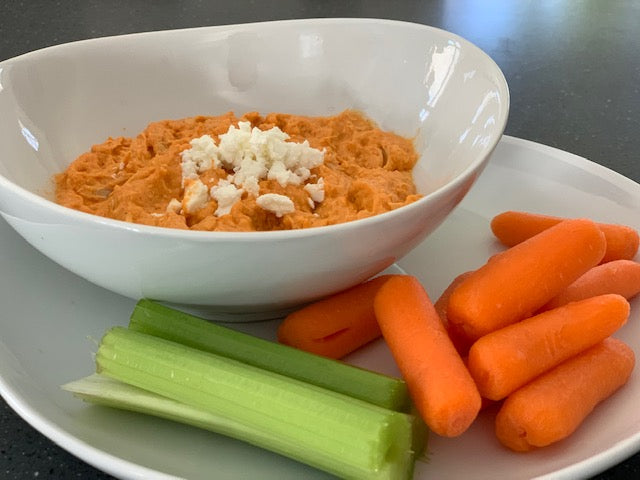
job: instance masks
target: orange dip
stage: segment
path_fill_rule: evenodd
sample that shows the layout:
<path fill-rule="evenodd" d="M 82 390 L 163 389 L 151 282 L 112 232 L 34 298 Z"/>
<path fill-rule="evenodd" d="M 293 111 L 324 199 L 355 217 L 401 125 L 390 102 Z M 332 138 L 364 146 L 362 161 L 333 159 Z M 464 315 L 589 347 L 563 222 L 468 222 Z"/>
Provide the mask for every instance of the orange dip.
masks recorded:
<path fill-rule="evenodd" d="M 81 155 L 62 173 L 55 177 L 57 203 L 83 212 L 140 224 L 183 229 L 218 231 L 259 231 L 306 228 L 340 223 L 379 214 L 405 205 L 418 199 L 412 177 L 412 169 L 418 157 L 411 140 L 379 129 L 373 122 L 357 112 L 348 110 L 332 117 L 313 117 L 274 113 L 262 116 L 252 111 L 239 118 L 232 113 L 212 117 L 204 116 L 154 122 L 135 138 L 111 138 Z M 204 206 L 191 213 L 167 208 L 172 199 L 182 201 L 184 190 L 182 183 L 181 152 L 190 148 L 190 141 L 208 133 L 214 141 L 239 121 L 247 121 L 262 130 L 278 127 L 291 137 L 286 141 L 300 142 L 308 141 L 311 147 L 324 151 L 324 162 L 311 170 L 312 177 L 324 180 L 324 199 L 314 205 L 309 200 L 309 193 L 299 185 L 282 185 L 276 181 L 264 179 L 259 182 L 260 193 L 275 193 L 288 196 L 294 203 L 295 211 L 279 216 L 257 205 L 255 197 L 246 191 L 228 214 L 216 216 L 217 201 L 211 198 Z M 218 166 L 203 173 L 199 177 L 208 189 L 232 173 Z"/>

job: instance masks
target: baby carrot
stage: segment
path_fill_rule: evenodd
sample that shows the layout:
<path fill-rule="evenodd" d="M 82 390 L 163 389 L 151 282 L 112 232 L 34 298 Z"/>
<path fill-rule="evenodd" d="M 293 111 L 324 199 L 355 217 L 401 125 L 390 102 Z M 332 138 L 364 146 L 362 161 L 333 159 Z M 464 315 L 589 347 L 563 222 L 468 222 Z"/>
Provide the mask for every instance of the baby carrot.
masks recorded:
<path fill-rule="evenodd" d="M 570 285 L 562 292 L 543 307 L 544 310 L 555 308 L 573 301 L 581 300 L 586 298 L 609 293 L 619 294 L 629 300 L 640 293 L 640 263 L 629 260 L 615 260 L 592 268 Z"/>
<path fill-rule="evenodd" d="M 481 395 L 481 404 L 480 411 L 482 411 L 491 407 L 498 403 L 500 403 L 493 400 L 491 400 Z M 464 363 L 468 371 L 468 356 L 462 356 L 463 363 Z"/>
<path fill-rule="evenodd" d="M 600 342 L 608 337 L 625 324 L 629 315 L 630 307 L 626 299 L 620 295 L 610 294 L 590 298 L 563 306 L 534 316 L 485 335 L 475 342 L 469 351 L 468 368 L 482 396 L 492 400 L 500 400 L 530 381 L 566 360 Z"/>
<path fill-rule="evenodd" d="M 491 223 L 491 229 L 500 242 L 509 247 L 513 246 L 550 227 L 564 220 L 565 218 L 526 212 L 514 211 L 508 211 L 495 216 Z M 631 227 L 623 225 L 598 223 L 599 228 L 603 231 L 607 242 L 607 249 L 601 262 L 605 263 L 616 259 L 632 259 L 638 251 L 640 240 L 638 232 Z"/>
<path fill-rule="evenodd" d="M 312 353 L 335 359 L 341 358 L 379 337 L 381 333 L 375 317 L 373 305 L 374 296 L 382 284 L 389 279 L 392 275 L 381 275 L 361 284 L 339 293 L 310 304 L 288 315 L 280 325 L 277 334 L 279 342 Z"/>
<path fill-rule="evenodd" d="M 452 282 L 448 285 L 434 304 L 434 306 L 454 345 L 460 354 L 463 356 L 467 355 L 470 346 L 472 342 L 464 335 L 464 332 L 455 325 L 449 322 L 447 316 L 447 310 L 450 297 L 453 291 L 473 272 L 467 271 L 455 277 Z"/>
<path fill-rule="evenodd" d="M 575 431 L 593 409 L 627 382 L 633 369 L 635 361 L 633 350 L 621 341 L 611 337 L 566 361 L 510 395 L 504 402 L 496 417 L 495 427 L 496 435 L 502 444 L 515 451 L 523 452 L 546 446 L 565 438 Z"/>
<path fill-rule="evenodd" d="M 587 219 L 576 219 L 564 221 L 493 257 L 462 282 L 451 294 L 447 311 L 448 320 L 462 329 L 473 341 L 490 332 L 530 316 L 588 270 L 600 262 L 606 247 L 604 236 L 595 223 Z"/>
<path fill-rule="evenodd" d="M 470 426 L 480 410 L 481 398 L 472 378 L 452 343 L 427 293 L 417 279 L 411 276 L 395 276 L 387 281 L 379 290 L 374 300 L 375 313 L 385 340 L 407 385 L 414 404 L 429 428 L 439 435 L 451 437 L 460 435 Z"/>
<path fill-rule="evenodd" d="M 461 274 L 457 275 L 441 294 L 434 304 L 435 309 L 442 321 L 445 326 L 448 326 L 447 309 L 449 299 L 453 291 L 473 272 L 468 271 Z"/>

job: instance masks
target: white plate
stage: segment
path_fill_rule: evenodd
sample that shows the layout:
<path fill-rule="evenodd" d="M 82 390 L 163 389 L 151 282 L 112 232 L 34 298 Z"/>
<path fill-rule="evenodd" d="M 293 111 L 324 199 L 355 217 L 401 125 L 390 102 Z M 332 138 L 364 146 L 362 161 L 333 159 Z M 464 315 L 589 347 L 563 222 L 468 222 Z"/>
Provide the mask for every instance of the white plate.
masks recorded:
<path fill-rule="evenodd" d="M 58 385 L 91 373 L 95 342 L 109 325 L 126 324 L 134 302 L 88 283 L 49 261 L 24 242 L 7 224 L 0 220 L 0 303 L 4 311 L 0 319 L 0 394 L 28 422 L 58 444 L 94 466 L 121 478 L 210 478 L 251 478 L 272 479 L 327 478 L 324 474 L 274 454 L 214 434 L 146 416 L 86 405 L 60 390 Z M 420 278 L 432 297 L 436 298 L 456 273 L 478 266 L 501 247 L 493 240 L 488 225 L 490 217 L 506 209 L 519 209 L 571 216 L 588 216 L 596 220 L 628 224 L 640 230 L 640 185 L 583 158 L 523 140 L 505 137 L 477 184 L 449 219 L 430 237 L 399 263 L 399 267 Z M 495 479 L 505 475 L 512 479 L 540 477 L 572 479 L 592 475 L 614 465 L 640 449 L 640 409 L 636 408 L 640 392 L 640 379 L 637 371 L 621 391 L 601 405 L 571 438 L 552 447 L 524 455 L 511 453 L 500 447 L 493 434 L 490 415 L 484 413 L 466 434 L 454 439 L 433 438 L 430 445 L 430 464 L 417 464 L 416 479 Z M 352 362 L 391 373 L 396 370 L 385 346 L 379 342 L 350 357 Z M 640 299 L 633 300 L 630 321 L 616 334 L 640 352 Z M 275 322 L 235 324 L 236 328 L 273 338 Z"/>

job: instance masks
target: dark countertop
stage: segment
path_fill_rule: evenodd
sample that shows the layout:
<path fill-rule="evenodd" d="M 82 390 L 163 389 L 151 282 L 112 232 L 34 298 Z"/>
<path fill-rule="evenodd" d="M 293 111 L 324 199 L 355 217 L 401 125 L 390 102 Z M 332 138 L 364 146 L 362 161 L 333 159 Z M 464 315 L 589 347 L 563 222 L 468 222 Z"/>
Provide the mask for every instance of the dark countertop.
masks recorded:
<path fill-rule="evenodd" d="M 290 0 L 273 2 L 244 0 L 208 2 L 196 1 L 34 1 L 5 1 L 0 16 L 0 61 L 47 46 L 88 38 L 154 30 L 281 19 L 320 17 L 374 17 L 418 22 L 450 30 L 472 41 L 492 56 L 505 73 L 511 92 L 511 115 L 505 133 L 562 149 L 588 158 L 640 183 L 640 61 L 637 23 L 640 16 L 640 3 L 632 0 L 611 2 L 558 0 L 532 1 L 493 0 L 423 1 Z M 0 399 L 0 479 L 43 478 L 111 478 L 80 461 L 51 442 L 28 425 Z M 594 478 L 601 479 L 626 479 L 640 475 L 640 453 Z"/>

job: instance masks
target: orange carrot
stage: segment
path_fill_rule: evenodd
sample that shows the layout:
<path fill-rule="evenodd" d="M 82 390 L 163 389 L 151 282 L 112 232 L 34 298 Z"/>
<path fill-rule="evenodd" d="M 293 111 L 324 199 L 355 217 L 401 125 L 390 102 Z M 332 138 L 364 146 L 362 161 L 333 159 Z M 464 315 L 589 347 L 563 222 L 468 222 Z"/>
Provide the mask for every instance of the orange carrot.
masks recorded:
<path fill-rule="evenodd" d="M 500 242 L 509 247 L 513 246 L 550 227 L 564 220 L 564 218 L 518 211 L 508 211 L 495 216 L 491 223 L 491 229 Z M 603 231 L 607 242 L 607 248 L 602 263 L 620 259 L 632 259 L 637 253 L 640 242 L 640 237 L 637 231 L 630 227 L 623 225 L 598 223 L 599 228 Z"/>
<path fill-rule="evenodd" d="M 455 325 L 449 322 L 447 316 L 447 310 L 450 297 L 452 293 L 472 272 L 468 271 L 458 275 L 453 280 L 445 289 L 435 303 L 434 306 L 454 345 L 460 354 L 463 356 L 467 355 L 469 349 L 472 343 L 470 339 L 466 338 L 464 332 Z"/>
<path fill-rule="evenodd" d="M 496 405 L 501 402 L 498 402 L 487 398 L 481 395 L 481 404 L 480 411 L 487 409 Z M 468 356 L 463 356 L 461 357 L 462 359 L 464 364 L 467 368 L 468 371 Z"/>
<path fill-rule="evenodd" d="M 546 446 L 565 438 L 575 431 L 593 409 L 627 382 L 633 369 L 635 361 L 633 350 L 621 341 L 613 338 L 609 338 L 561 364 L 515 392 L 506 399 L 497 415 L 495 424 L 496 434 L 501 443 L 512 450 L 522 452 Z"/>
<path fill-rule="evenodd" d="M 474 340 L 490 332 L 530 316 L 601 260 L 606 247 L 604 236 L 595 223 L 587 219 L 575 219 L 562 222 L 497 255 L 474 272 L 454 290 L 450 297 L 447 312 L 448 320 L 463 330 L 466 336 Z"/>
<path fill-rule="evenodd" d="M 610 293 L 619 294 L 629 300 L 640 293 L 640 263 L 629 260 L 616 260 L 594 267 L 587 272 L 570 285 L 562 292 L 543 307 L 545 311 L 572 302 L 599 295 Z"/>
<path fill-rule="evenodd" d="M 373 306 L 374 297 L 381 285 L 393 275 L 382 275 L 347 290 L 310 304 L 288 315 L 280 325 L 277 334 L 279 342 L 313 353 L 335 359 L 341 358 L 379 337 L 381 333 L 375 317 Z"/>
<path fill-rule="evenodd" d="M 412 399 L 421 416 L 430 429 L 439 435 L 451 437 L 460 435 L 468 428 L 478 414 L 481 404 L 481 398 L 473 381 L 460 356 L 453 345 L 427 293 L 416 278 L 411 276 L 395 276 L 387 281 L 379 290 L 374 300 L 375 313 L 384 338 L 408 387 Z"/>
<path fill-rule="evenodd" d="M 530 381 L 559 364 L 607 338 L 626 323 L 630 309 L 628 301 L 620 295 L 610 294 L 590 298 L 576 302 L 542 313 L 488 334 L 476 341 L 469 351 L 468 368 L 482 396 L 492 400 L 500 400 Z"/>
<path fill-rule="evenodd" d="M 473 271 L 468 271 L 456 276 L 453 280 L 445 289 L 441 294 L 434 304 L 435 309 L 442 321 L 445 326 L 449 324 L 447 316 L 447 308 L 450 296 L 457 286 L 461 284 Z"/>

